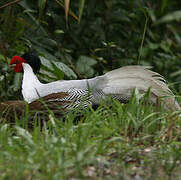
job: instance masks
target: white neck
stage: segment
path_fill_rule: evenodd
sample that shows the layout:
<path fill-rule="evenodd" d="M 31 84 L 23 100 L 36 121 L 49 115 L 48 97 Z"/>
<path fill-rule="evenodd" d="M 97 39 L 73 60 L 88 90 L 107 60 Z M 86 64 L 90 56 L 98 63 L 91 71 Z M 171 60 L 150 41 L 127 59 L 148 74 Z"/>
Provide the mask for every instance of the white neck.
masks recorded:
<path fill-rule="evenodd" d="M 41 83 L 36 76 L 33 71 L 30 65 L 26 63 L 21 64 L 23 65 L 23 70 L 24 70 L 22 86 L 22 92 L 24 100 L 28 102 L 29 103 L 30 103 L 36 99 L 40 98 L 39 97 L 38 89 L 41 84 Z"/>
<path fill-rule="evenodd" d="M 30 103 L 41 97 L 43 97 L 49 94 L 61 92 L 67 92 L 71 89 L 74 88 L 81 89 L 85 90 L 89 88 L 94 88 L 96 81 L 97 83 L 97 78 L 89 79 L 90 80 L 85 79 L 81 80 L 69 80 L 57 81 L 45 84 L 41 83 L 36 76 L 33 71 L 30 65 L 26 63 L 22 63 L 24 72 L 22 86 L 22 92 L 24 100 Z"/>

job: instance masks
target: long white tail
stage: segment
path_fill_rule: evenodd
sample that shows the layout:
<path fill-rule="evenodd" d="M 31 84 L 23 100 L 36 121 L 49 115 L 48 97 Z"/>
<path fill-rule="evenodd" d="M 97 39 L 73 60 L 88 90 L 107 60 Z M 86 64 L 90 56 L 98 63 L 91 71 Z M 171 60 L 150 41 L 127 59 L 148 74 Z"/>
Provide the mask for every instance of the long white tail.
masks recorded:
<path fill-rule="evenodd" d="M 152 103 L 156 103 L 157 98 L 162 98 L 162 101 L 165 108 L 172 110 L 179 110 L 181 109 L 178 103 L 175 99 L 174 95 L 165 82 L 164 78 L 159 74 L 148 69 L 152 68 L 148 66 L 126 66 L 109 72 L 104 75 L 105 80 L 106 78 L 106 83 L 102 89 L 102 90 L 105 95 L 114 94 L 122 96 L 124 98 L 130 98 L 131 93 L 136 87 L 141 95 L 147 92 L 148 88 L 151 88 L 151 95 L 150 99 Z"/>

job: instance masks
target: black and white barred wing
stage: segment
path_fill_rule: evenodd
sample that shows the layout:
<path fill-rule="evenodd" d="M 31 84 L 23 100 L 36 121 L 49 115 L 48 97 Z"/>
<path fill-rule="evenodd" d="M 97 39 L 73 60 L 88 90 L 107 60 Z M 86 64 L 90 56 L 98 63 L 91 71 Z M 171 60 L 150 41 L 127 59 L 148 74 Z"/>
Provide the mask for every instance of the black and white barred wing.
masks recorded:
<path fill-rule="evenodd" d="M 58 102 L 62 104 L 62 108 L 65 109 L 71 109 L 69 108 L 73 109 L 79 107 L 83 108 L 87 108 L 90 105 L 92 105 L 92 100 L 91 102 L 92 97 L 91 93 L 87 90 L 85 90 L 74 88 L 69 89 L 66 93 L 67 95 L 63 97 L 59 98 L 61 97 L 56 97 L 48 100 L 48 102 L 53 102 L 58 103 Z"/>

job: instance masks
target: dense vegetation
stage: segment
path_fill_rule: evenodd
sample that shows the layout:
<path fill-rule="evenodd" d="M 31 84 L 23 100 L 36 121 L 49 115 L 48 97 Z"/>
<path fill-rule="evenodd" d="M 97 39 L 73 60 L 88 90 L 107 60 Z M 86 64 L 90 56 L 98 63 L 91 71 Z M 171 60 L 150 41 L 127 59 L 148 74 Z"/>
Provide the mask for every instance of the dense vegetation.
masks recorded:
<path fill-rule="evenodd" d="M 39 77 L 44 83 L 60 79 L 76 79 L 92 77 L 122 66 L 133 64 L 150 65 L 167 79 L 171 88 L 180 96 L 181 90 L 181 17 L 181 2 L 176 0 L 169 1 L 165 0 L 159 1 L 128 0 L 123 1 L 117 0 L 89 0 L 70 1 L 69 15 L 65 18 L 64 0 L 33 0 L 29 1 L 21 0 L 10 1 L 6 0 L 0 0 L 0 101 L 15 99 L 22 99 L 20 89 L 22 74 L 13 72 L 8 64 L 12 56 L 22 54 L 28 51 L 35 51 L 41 58 L 43 65 Z M 69 113 L 65 119 L 57 119 L 50 113 L 49 117 L 50 121 L 42 128 L 37 125 L 31 130 L 26 127 L 28 112 L 22 120 L 16 119 L 16 126 L 11 126 L 4 121 L 0 126 L 0 173 L 2 179 L 102 179 L 135 179 L 179 179 L 181 175 L 181 140 L 179 112 L 172 113 L 163 111 L 157 113 L 153 107 L 144 107 L 133 97 L 131 102 L 124 106 L 116 102 L 110 102 L 109 105 L 103 103 L 95 112 L 92 108 L 85 112 L 76 125 L 75 120 L 76 114 Z"/>
<path fill-rule="evenodd" d="M 68 21 L 65 20 L 64 10 L 62 1 L 58 0 L 52 1 L 35 0 L 31 1 L 22 1 L 0 9 L 0 20 L 1 24 L 0 31 L 0 62 L 1 68 L 0 72 L 1 78 L 1 92 L 1 99 L 13 98 L 20 87 L 20 74 L 12 74 L 7 66 L 10 58 L 15 55 L 20 55 L 27 51 L 35 51 L 40 55 L 44 57 L 50 62 L 54 62 L 64 73 L 65 79 L 76 78 L 91 77 L 121 66 L 132 64 L 152 65 L 154 70 L 164 75 L 169 82 L 176 85 L 177 90 L 180 90 L 181 71 L 180 73 L 181 60 L 180 62 L 181 32 L 180 22 L 181 14 L 179 10 L 181 3 L 176 1 L 168 1 L 164 0 L 159 2 L 155 1 L 120 1 L 116 0 L 92 1 L 87 1 L 84 6 L 75 1 L 71 1 L 70 6 L 71 9 Z M 39 76 L 46 81 L 63 78 L 63 74 L 57 71 L 55 67 L 53 73 L 51 64 L 46 61 L 43 61 L 48 68 L 46 68 L 47 76 Z M 4 0 L 0 2 L 0 6 L 5 5 L 8 1 Z M 78 19 L 79 12 L 83 11 L 82 18 Z"/>
<path fill-rule="evenodd" d="M 172 115 L 163 111 L 159 113 L 152 108 L 141 106 L 134 97 L 130 103 L 124 106 L 117 102 L 110 102 L 111 105 L 102 104 L 95 112 L 91 109 L 83 113 L 82 117 L 76 125 L 76 118 L 75 114 L 69 113 L 66 117 L 66 122 L 61 118 L 56 119 L 53 115 L 49 115 L 49 122 L 42 129 L 37 124 L 32 130 L 26 129 L 27 115 L 21 121 L 24 125 L 20 125 L 20 120 L 17 120 L 17 125 L 12 127 L 5 123 L 0 126 L 0 167 L 1 179 L 85 179 L 124 179 L 128 180 L 137 179 L 157 179 L 164 180 L 169 179 L 179 180 L 181 173 L 181 144 L 180 139 L 181 135 L 180 131 L 181 123 L 180 119 L 173 119 Z"/>

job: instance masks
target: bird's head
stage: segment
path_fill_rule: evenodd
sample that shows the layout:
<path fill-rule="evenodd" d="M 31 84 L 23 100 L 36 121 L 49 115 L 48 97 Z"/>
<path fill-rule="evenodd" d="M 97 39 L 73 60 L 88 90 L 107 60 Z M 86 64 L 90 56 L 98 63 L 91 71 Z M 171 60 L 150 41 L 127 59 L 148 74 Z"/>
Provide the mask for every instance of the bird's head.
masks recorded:
<path fill-rule="evenodd" d="M 26 63 L 30 65 L 32 68 L 35 74 L 36 73 L 40 70 L 41 63 L 40 59 L 36 54 L 28 52 L 29 53 L 26 53 L 21 56 L 15 56 L 11 59 L 10 64 L 11 65 L 15 64 L 14 69 L 15 72 L 23 72 L 23 68 L 22 63 Z"/>

